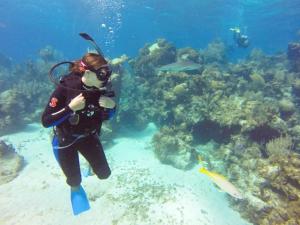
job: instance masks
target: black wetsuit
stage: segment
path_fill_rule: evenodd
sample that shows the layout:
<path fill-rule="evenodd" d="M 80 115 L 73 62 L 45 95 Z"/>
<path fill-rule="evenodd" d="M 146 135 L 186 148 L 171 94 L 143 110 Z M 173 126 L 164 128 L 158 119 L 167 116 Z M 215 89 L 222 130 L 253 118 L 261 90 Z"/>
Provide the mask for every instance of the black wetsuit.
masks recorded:
<path fill-rule="evenodd" d="M 243 35 L 239 32 L 234 32 L 234 36 L 233 37 L 238 47 L 246 48 L 248 47 L 250 43 L 248 37 L 245 35 Z"/>
<path fill-rule="evenodd" d="M 42 123 L 44 127 L 49 127 L 54 126 L 55 134 L 53 141 L 53 146 L 55 155 L 63 171 L 67 178 L 67 183 L 71 186 L 78 186 L 81 182 L 81 177 L 78 151 L 85 157 L 91 166 L 95 174 L 101 179 L 107 178 L 111 172 L 104 153 L 99 137 L 102 121 L 108 119 L 108 109 L 99 108 L 99 99 L 101 94 L 99 90 L 86 91 L 88 87 L 85 86 L 81 81 L 81 76 L 72 73 L 64 77 L 61 83 L 64 86 L 57 86 L 56 90 L 53 92 L 42 116 Z M 78 96 L 82 92 L 85 99 L 85 105 L 84 109 L 77 111 L 76 114 L 70 109 L 68 105 L 74 97 Z M 63 88 L 65 87 L 68 87 L 72 89 Z"/>

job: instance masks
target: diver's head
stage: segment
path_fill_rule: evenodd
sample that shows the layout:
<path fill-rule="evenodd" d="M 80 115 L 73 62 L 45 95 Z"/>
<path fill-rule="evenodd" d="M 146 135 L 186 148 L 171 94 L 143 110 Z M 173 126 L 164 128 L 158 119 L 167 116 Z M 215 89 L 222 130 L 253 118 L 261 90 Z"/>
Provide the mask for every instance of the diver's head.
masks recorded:
<path fill-rule="evenodd" d="M 87 53 L 87 54 L 83 56 L 81 60 L 76 61 L 71 67 L 71 71 L 77 74 L 83 75 L 82 76 L 82 82 L 88 86 L 94 86 L 99 88 L 105 86 L 109 79 L 112 72 L 110 67 L 104 57 L 96 53 Z"/>

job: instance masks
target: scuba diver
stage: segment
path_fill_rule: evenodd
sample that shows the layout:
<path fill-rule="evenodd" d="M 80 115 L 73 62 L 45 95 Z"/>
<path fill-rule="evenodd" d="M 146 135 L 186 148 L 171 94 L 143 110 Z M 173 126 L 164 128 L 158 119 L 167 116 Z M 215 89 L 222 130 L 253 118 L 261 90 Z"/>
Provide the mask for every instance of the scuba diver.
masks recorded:
<path fill-rule="evenodd" d="M 233 33 L 233 38 L 238 47 L 243 48 L 247 48 L 250 44 L 249 39 L 247 35 L 241 34 L 241 32 L 240 28 L 236 27 L 237 28 L 230 28 L 230 31 L 234 32 Z"/>
<path fill-rule="evenodd" d="M 85 157 L 93 171 L 97 175 L 99 179 L 105 179 L 109 177 L 111 173 L 102 145 L 99 138 L 102 122 L 111 118 L 116 111 L 116 105 L 113 99 L 114 93 L 107 88 L 110 82 L 110 78 L 112 71 L 108 63 L 105 59 L 100 49 L 88 34 L 82 33 L 80 35 L 92 42 L 98 53 L 87 53 L 79 60 L 72 62 L 65 62 L 59 63 L 52 67 L 49 73 L 51 79 L 57 86 L 50 98 L 42 115 L 42 123 L 44 127 L 54 127 L 54 135 L 52 144 L 55 157 L 66 177 L 66 182 L 71 188 L 71 202 L 74 215 L 77 215 L 89 209 L 90 207 L 87 196 L 81 184 L 81 175 L 78 151 Z M 55 82 L 54 75 L 54 70 L 61 65 L 66 63 L 70 65 L 68 74 L 61 77 L 59 82 Z"/>

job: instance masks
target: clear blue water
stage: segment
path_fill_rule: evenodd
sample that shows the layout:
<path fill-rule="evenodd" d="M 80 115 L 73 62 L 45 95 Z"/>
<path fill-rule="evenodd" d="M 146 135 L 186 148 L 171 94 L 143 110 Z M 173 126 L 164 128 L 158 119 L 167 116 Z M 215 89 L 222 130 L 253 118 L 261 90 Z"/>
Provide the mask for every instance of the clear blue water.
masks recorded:
<path fill-rule="evenodd" d="M 236 54 L 242 57 L 253 48 L 260 48 L 267 53 L 272 53 L 285 50 L 288 42 L 297 38 L 296 33 L 300 28 L 300 0 L 254 1 L 231 0 L 227 1 L 215 0 L 189 0 L 185 1 L 167 0 L 118 0 L 114 1 L 108 0 L 80 0 L 75 2 L 70 0 L 52 1 L 41 1 L 1 0 L 0 5 L 0 51 L 17 61 L 21 61 L 29 57 L 34 57 L 38 50 L 49 44 L 62 51 L 67 58 L 75 58 L 83 52 L 87 47 L 86 43 L 76 34 L 80 32 L 88 32 L 99 42 L 108 56 L 113 57 L 125 53 L 130 56 L 135 56 L 138 50 L 147 42 L 153 42 L 158 38 L 162 37 L 172 42 L 178 47 L 190 46 L 197 49 L 203 48 L 214 39 L 220 38 L 228 43 L 232 42 L 231 33 L 227 30 L 233 26 L 240 26 L 248 35 L 251 39 L 251 48 Z M 105 24 L 105 28 L 100 25 Z"/>

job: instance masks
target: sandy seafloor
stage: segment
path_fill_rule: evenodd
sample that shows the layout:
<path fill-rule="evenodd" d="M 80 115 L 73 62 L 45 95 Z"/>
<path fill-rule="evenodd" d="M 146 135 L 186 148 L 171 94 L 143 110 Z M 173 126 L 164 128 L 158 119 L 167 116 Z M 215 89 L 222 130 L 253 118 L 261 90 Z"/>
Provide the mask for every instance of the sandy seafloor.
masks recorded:
<path fill-rule="evenodd" d="M 199 173 L 197 166 L 187 172 L 176 169 L 170 166 L 161 164 L 156 158 L 150 146 L 151 138 L 156 129 L 151 123 L 144 132 L 126 134 L 126 137 L 115 138 L 115 144 L 111 147 L 106 149 L 106 154 L 112 170 L 112 175 L 106 180 L 100 180 L 95 176 L 84 177 L 82 184 L 86 191 L 90 200 L 91 210 L 77 216 L 73 216 L 70 201 L 70 190 L 60 169 L 52 153 L 49 134 L 49 130 L 43 128 L 38 124 L 31 124 L 22 132 L 0 138 L 9 141 L 26 160 L 26 165 L 17 178 L 10 182 L 0 186 L 0 225 L 106 225 L 235 225 L 249 224 L 236 212 L 229 207 L 226 194 L 218 191 L 206 176 Z"/>

